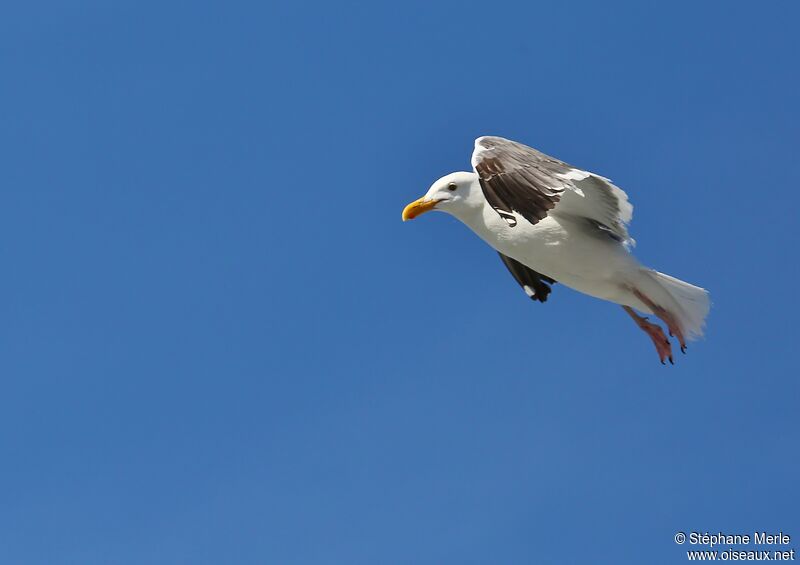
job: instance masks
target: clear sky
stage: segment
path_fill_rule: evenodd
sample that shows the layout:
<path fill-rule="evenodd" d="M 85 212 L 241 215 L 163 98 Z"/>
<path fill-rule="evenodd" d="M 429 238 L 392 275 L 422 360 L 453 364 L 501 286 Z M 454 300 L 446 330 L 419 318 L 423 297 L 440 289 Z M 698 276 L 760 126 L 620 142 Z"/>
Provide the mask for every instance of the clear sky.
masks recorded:
<path fill-rule="evenodd" d="M 682 563 L 685 549 L 672 541 L 676 531 L 746 532 L 783 529 L 800 551 L 797 210 L 800 203 L 797 2 L 701 2 L 409 2 L 371 3 L 167 2 L 15 2 L 4 6 L 0 26 L 2 323 L 0 327 L 0 562 L 7 564 L 381 564 Z M 490 249 L 451 217 L 435 213 L 403 225 L 400 210 L 442 174 L 468 168 L 474 137 L 501 134 L 613 179 L 632 197 L 638 257 L 653 267 L 710 289 L 714 303 L 705 340 L 691 345 L 674 367 L 661 367 L 651 344 L 619 307 L 555 286 L 547 305 L 528 300 Z"/>

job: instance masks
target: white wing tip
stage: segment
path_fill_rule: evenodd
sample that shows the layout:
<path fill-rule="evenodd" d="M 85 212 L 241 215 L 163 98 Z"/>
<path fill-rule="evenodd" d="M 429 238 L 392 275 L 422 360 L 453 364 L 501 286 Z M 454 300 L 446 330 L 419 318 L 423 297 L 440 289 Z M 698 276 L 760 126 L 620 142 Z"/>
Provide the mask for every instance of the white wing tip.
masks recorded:
<path fill-rule="evenodd" d="M 589 172 L 577 169 L 571 169 L 566 173 L 560 173 L 555 175 L 565 180 L 574 180 L 578 181 L 583 180 L 592 175 Z"/>

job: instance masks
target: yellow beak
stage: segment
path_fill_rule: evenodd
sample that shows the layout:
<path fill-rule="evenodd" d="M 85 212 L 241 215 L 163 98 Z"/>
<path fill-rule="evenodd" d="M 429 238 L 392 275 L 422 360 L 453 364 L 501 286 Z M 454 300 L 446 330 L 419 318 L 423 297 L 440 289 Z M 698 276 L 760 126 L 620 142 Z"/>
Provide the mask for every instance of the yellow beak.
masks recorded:
<path fill-rule="evenodd" d="M 424 213 L 434 209 L 439 200 L 427 200 L 423 197 L 407 205 L 402 212 L 402 220 L 405 221 L 412 219 Z"/>

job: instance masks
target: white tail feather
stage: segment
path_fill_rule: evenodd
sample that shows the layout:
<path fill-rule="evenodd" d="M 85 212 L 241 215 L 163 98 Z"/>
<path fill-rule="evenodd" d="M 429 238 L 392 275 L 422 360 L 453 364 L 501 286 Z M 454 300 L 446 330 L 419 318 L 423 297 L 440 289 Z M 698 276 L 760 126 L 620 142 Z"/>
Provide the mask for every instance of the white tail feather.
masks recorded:
<path fill-rule="evenodd" d="M 706 319 L 711 305 L 708 291 L 665 274 L 649 269 L 643 269 L 643 273 L 647 275 L 639 283 L 647 281 L 641 289 L 644 294 L 675 316 L 688 340 L 702 337 Z"/>

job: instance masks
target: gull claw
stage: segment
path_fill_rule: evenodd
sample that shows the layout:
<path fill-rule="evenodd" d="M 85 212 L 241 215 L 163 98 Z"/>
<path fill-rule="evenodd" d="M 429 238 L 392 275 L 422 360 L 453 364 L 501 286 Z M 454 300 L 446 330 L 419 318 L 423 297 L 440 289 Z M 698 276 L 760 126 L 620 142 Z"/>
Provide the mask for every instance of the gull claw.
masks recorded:
<path fill-rule="evenodd" d="M 660 361 L 662 365 L 666 365 L 666 360 L 669 359 L 670 363 L 675 364 L 672 355 L 671 344 L 661 327 L 654 323 L 647 321 L 647 317 L 637 315 L 630 307 L 625 306 L 623 307 L 639 327 L 648 335 L 656 349 Z"/>
<path fill-rule="evenodd" d="M 686 342 L 683 330 L 673 314 L 672 314 L 664 308 L 657 304 L 637 289 L 633 288 L 632 290 L 635 296 L 651 309 L 652 313 L 662 320 L 666 324 L 670 337 L 677 337 L 682 350 L 686 346 Z"/>

